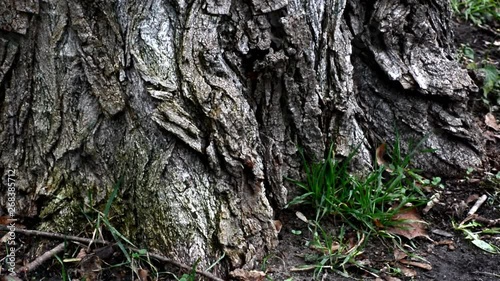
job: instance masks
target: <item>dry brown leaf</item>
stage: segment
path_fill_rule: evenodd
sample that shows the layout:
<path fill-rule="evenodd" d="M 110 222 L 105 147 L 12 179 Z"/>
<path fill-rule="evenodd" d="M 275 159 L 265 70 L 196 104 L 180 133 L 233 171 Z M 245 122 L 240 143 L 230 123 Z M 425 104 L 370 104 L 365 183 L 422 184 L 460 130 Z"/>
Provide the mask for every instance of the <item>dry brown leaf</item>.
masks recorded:
<path fill-rule="evenodd" d="M 402 273 L 405 277 L 412 277 L 410 278 L 416 277 L 417 273 L 415 269 L 404 266 L 398 265 L 396 267 L 400 269 Z"/>
<path fill-rule="evenodd" d="M 332 244 L 330 251 L 331 249 L 331 253 L 333 253 L 339 250 L 340 248 L 340 243 L 339 243 L 335 241 Z"/>
<path fill-rule="evenodd" d="M 420 217 L 417 212 L 415 208 L 405 208 L 400 210 L 400 212 L 393 217 L 392 221 L 401 221 L 397 227 L 389 228 L 387 231 L 390 233 L 398 235 L 403 236 L 409 239 L 412 239 L 416 237 L 425 237 L 430 239 L 425 229 L 426 224 Z"/>
<path fill-rule="evenodd" d="M 448 240 L 443 240 L 436 242 L 436 245 L 453 245 L 454 243 L 454 241 L 452 240 L 446 239 Z"/>
<path fill-rule="evenodd" d="M 10 233 L 8 232 L 0 239 L 0 243 L 6 243 L 9 239 L 10 237 Z"/>
<path fill-rule="evenodd" d="M 430 264 L 419 262 L 404 260 L 400 260 L 399 262 L 403 264 L 409 265 L 421 268 L 427 270 L 432 270 L 432 266 Z"/>
<path fill-rule="evenodd" d="M 266 275 L 264 272 L 260 271 L 253 270 L 249 271 L 242 269 L 237 269 L 230 272 L 230 276 L 241 281 L 260 281 L 264 280 Z"/>
<path fill-rule="evenodd" d="M 149 272 L 148 271 L 143 269 L 139 269 L 138 272 L 138 274 L 140 281 L 148 281 Z"/>
<path fill-rule="evenodd" d="M 403 259 L 407 257 L 407 254 L 405 252 L 398 249 L 395 249 L 393 255 L 394 253 L 394 257 L 396 261 L 402 260 Z"/>
<path fill-rule="evenodd" d="M 383 143 L 376 149 L 376 160 L 378 165 L 382 165 L 387 166 L 387 164 L 384 158 L 385 153 L 386 149 L 386 145 L 387 144 Z"/>
<path fill-rule="evenodd" d="M 387 281 L 401 281 L 401 279 L 399 279 L 399 278 L 388 275 L 386 275 L 385 277 L 384 275 L 384 280 Z"/>
<path fill-rule="evenodd" d="M 470 203 L 476 201 L 480 196 L 477 194 L 473 194 L 469 196 L 468 197 L 465 201 L 465 203 L 469 204 Z"/>
<path fill-rule="evenodd" d="M 0 224 L 7 226 L 11 223 L 17 221 L 17 219 L 13 219 L 9 216 L 0 216 Z"/>
<path fill-rule="evenodd" d="M 305 217 L 305 215 L 298 211 L 297 210 L 296 215 L 300 220 L 301 220 L 306 223 L 309 223 L 308 219 Z"/>
<path fill-rule="evenodd" d="M 80 250 L 76 257 L 77 258 L 82 260 L 83 259 L 87 256 L 87 251 L 84 248 L 80 249 Z"/>
<path fill-rule="evenodd" d="M 389 164 L 384 158 L 386 150 L 386 145 L 387 144 L 383 143 L 376 149 L 376 160 L 378 165 L 382 166 L 382 165 L 384 166 L 386 171 L 389 172 L 393 172 L 393 170 L 389 168 Z"/>
<path fill-rule="evenodd" d="M 495 130 L 496 131 L 500 131 L 500 127 L 497 122 L 495 116 L 491 113 L 489 113 L 485 115 L 485 124 L 489 127 Z"/>
<path fill-rule="evenodd" d="M 425 191 L 426 192 L 430 193 L 433 192 L 434 188 L 432 185 L 423 185 L 418 182 L 415 182 L 415 186 Z M 426 178 L 422 178 L 422 180 L 426 180 Z"/>
<path fill-rule="evenodd" d="M 279 220 L 274 220 L 274 226 L 277 234 L 278 233 L 281 231 L 282 227 L 283 226 L 281 221 Z"/>

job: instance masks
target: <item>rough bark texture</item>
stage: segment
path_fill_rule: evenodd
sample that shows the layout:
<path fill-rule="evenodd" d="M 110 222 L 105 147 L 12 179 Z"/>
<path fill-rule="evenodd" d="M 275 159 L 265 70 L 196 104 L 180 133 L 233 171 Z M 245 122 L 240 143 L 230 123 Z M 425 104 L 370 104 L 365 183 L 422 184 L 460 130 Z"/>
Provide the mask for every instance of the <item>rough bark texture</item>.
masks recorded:
<path fill-rule="evenodd" d="M 0 36 L 1 168 L 16 168 L 18 179 L 18 216 L 41 217 L 40 229 L 65 232 L 82 226 L 80 206 L 89 202 L 89 193 L 102 207 L 120 176 L 125 178 L 113 211 L 113 223 L 127 236 L 170 257 L 188 263 L 203 257 L 201 268 L 225 252 L 229 264 L 234 267 L 252 267 L 277 240 L 273 222 L 273 208 L 283 207 L 288 197 L 284 176 L 298 178 L 302 170 L 296 147 L 303 147 L 308 155 L 320 159 L 329 143 L 334 143 L 338 157 L 347 155 L 355 144 L 362 143 L 357 167 L 361 170 L 369 166 L 375 147 L 382 141 L 393 142 L 396 126 L 404 139 L 418 139 L 429 133 L 426 146 L 437 149 L 436 153 L 418 159 L 417 164 L 439 175 L 452 175 L 467 167 L 480 165 L 482 146 L 475 127 L 465 109 L 467 94 L 474 86 L 467 74 L 453 59 L 447 0 L 370 1 L 352 0 L 188 0 L 114 0 L 4 0 L 0 5 Z"/>

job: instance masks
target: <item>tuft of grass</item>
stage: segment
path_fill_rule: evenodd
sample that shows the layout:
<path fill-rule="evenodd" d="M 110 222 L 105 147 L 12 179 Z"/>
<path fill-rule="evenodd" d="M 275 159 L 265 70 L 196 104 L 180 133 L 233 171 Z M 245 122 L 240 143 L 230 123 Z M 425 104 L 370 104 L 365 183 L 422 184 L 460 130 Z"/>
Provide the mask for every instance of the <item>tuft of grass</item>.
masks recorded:
<path fill-rule="evenodd" d="M 392 150 L 392 161 L 387 167 L 383 165 L 375 167 L 373 171 L 363 178 L 354 176 L 349 173 L 349 165 L 352 159 L 356 155 L 358 148 L 353 149 L 347 158 L 342 161 L 333 158 L 333 147 L 330 148 L 324 161 L 317 163 L 304 163 L 306 178 L 305 182 L 290 180 L 304 190 L 304 194 L 293 199 L 288 205 L 304 204 L 311 205 L 316 211 L 316 221 L 320 221 L 326 215 L 338 216 L 352 227 L 356 229 L 367 229 L 373 231 L 382 228 L 393 226 L 395 222 L 391 219 L 406 205 L 423 205 L 426 201 L 425 196 L 415 184 L 423 179 L 418 174 L 418 170 L 410 168 L 411 160 L 415 153 L 422 150 L 423 140 L 414 145 L 410 144 L 409 153 L 403 156 L 400 145 L 399 136 Z"/>
<path fill-rule="evenodd" d="M 458 16 L 477 25 L 487 24 L 496 21 L 498 22 L 500 19 L 500 5 L 498 0 L 451 0 L 451 6 L 454 13 Z"/>
<path fill-rule="evenodd" d="M 462 45 L 459 51 L 458 58 L 460 62 L 464 64 L 467 69 L 476 73 L 476 75 L 479 79 L 479 84 L 481 88 L 483 96 L 482 95 L 482 100 L 486 105 L 491 106 L 500 105 L 500 71 L 497 66 L 486 58 L 480 61 L 477 60 L 475 52 L 470 46 L 466 45 Z"/>
<path fill-rule="evenodd" d="M 371 270 L 356 260 L 371 235 L 375 234 L 385 237 L 395 238 L 384 230 L 392 227 L 396 227 L 404 221 L 394 219 L 395 215 L 400 213 L 401 209 L 410 205 L 415 206 L 424 205 L 428 200 L 417 185 L 425 183 L 425 179 L 419 175 L 420 171 L 411 167 L 411 161 L 416 153 L 434 151 L 422 148 L 425 138 L 416 143 L 410 142 L 407 149 L 408 153 L 403 153 L 402 144 L 398 133 L 395 142 L 389 154 L 390 161 L 376 159 L 381 165 L 376 165 L 370 173 L 363 177 L 351 175 L 349 171 L 350 163 L 357 153 L 359 146 L 353 149 L 346 159 L 342 160 L 335 159 L 333 145 L 329 150 L 323 161 L 310 163 L 304 159 L 305 181 L 288 179 L 302 189 L 304 193 L 291 201 L 287 206 L 299 204 L 308 205 L 316 210 L 315 219 L 307 223 L 313 237 L 309 243 L 310 247 L 318 251 L 318 254 L 310 256 L 306 260 L 313 263 L 316 277 L 324 269 L 344 269 L 340 274 L 346 275 L 345 266 L 350 263 L 370 274 Z M 322 227 L 321 222 L 326 217 L 341 218 L 340 233 L 334 234 L 327 231 Z M 351 235 L 351 241 L 345 238 L 346 228 L 350 229 L 357 237 L 357 243 L 353 244 Z M 440 178 L 433 178 L 433 184 L 440 185 Z M 301 157 L 305 159 L 304 155 L 300 151 Z"/>

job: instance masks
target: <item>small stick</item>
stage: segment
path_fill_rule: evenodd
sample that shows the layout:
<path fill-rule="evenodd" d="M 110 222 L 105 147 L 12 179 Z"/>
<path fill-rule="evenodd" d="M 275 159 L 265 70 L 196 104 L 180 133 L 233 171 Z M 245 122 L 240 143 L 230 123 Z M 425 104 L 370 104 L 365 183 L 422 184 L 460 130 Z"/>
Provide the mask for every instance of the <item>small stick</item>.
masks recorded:
<path fill-rule="evenodd" d="M 497 224 L 500 225 L 500 218 L 498 219 L 490 219 L 474 214 L 469 216 L 461 222 L 461 225 L 468 221 L 473 220 L 484 223 L 486 223 L 488 226 L 489 227 L 497 225 Z"/>
<path fill-rule="evenodd" d="M 423 210 L 423 214 L 427 214 L 435 205 L 436 204 L 440 202 L 441 196 L 442 191 L 439 191 L 432 195 L 432 196 L 429 201 L 426 205 L 426 206 Z"/>
<path fill-rule="evenodd" d="M 487 197 L 487 195 L 484 195 L 479 198 L 478 199 L 474 205 L 470 210 L 468 213 L 468 216 L 475 214 L 476 212 L 482 204 L 486 201 Z"/>
<path fill-rule="evenodd" d="M 500 278 L 500 275 L 498 274 L 496 274 L 488 272 L 483 272 L 475 271 L 471 273 L 476 274 L 477 274 L 489 276 Z"/>
<path fill-rule="evenodd" d="M 43 231 L 20 229 L 16 229 L 15 231 L 29 236 L 39 236 L 51 238 L 62 239 L 81 242 L 90 244 L 91 243 L 97 243 L 107 245 L 114 244 L 108 241 L 98 239 L 98 240 L 56 233 L 45 232 Z M 192 267 L 177 261 L 168 258 L 161 255 L 151 253 L 147 252 L 148 255 L 161 261 L 172 264 L 180 268 L 187 270 L 192 270 Z M 224 280 L 206 271 L 196 270 L 196 273 L 215 281 L 224 281 Z M 0 231 L 10 231 L 7 227 L 0 225 Z M 135 251 L 139 251 L 139 249 L 124 245 L 129 249 Z M 42 255 L 30 264 L 34 263 L 35 261 L 40 259 L 44 255 Z M 47 253 L 54 251 L 52 250 L 44 254 L 49 254 Z M 52 255 L 47 258 L 48 260 Z M 43 259 L 42 263 L 45 261 Z"/>
<path fill-rule="evenodd" d="M 60 252 L 64 250 L 65 245 L 64 241 L 63 243 L 61 243 L 51 250 L 47 252 L 46 252 L 28 264 L 20 268 L 17 272 L 18 274 L 31 271 L 37 268 L 52 257 Z"/>
<path fill-rule="evenodd" d="M 161 261 L 169 263 L 186 270 L 192 270 L 192 267 L 191 267 L 187 265 L 171 259 L 169 259 L 161 255 L 156 254 L 147 252 L 149 253 L 147 254 L 152 257 Z M 215 281 L 224 281 L 224 280 L 208 272 L 197 270 L 196 269 L 196 273 L 197 273 L 211 279 Z M 127 247 L 132 250 L 138 251 L 139 249 L 132 247 Z"/>
<path fill-rule="evenodd" d="M 106 245 L 113 244 L 107 241 L 98 239 L 94 239 L 94 240 L 77 236 L 66 235 L 64 234 L 47 232 L 34 230 L 22 229 L 16 228 L 14 232 L 19 233 L 29 236 L 39 236 L 43 237 L 61 239 L 65 239 L 73 241 L 77 241 L 83 243 L 94 243 Z M 7 227 L 0 225 L 0 231 L 10 231 Z"/>

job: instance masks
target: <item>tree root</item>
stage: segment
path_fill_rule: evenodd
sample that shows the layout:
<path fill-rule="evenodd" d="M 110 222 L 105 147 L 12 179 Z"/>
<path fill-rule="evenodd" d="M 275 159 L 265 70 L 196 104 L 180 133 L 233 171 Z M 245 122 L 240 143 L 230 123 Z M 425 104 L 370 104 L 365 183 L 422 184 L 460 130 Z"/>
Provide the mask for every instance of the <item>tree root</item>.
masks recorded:
<path fill-rule="evenodd" d="M 115 244 L 105 240 L 84 238 L 83 237 L 60 234 L 35 230 L 20 229 L 16 229 L 15 232 L 30 236 L 38 236 L 50 238 L 70 240 L 89 244 L 94 243 L 106 245 L 110 245 Z M 56 254 L 64 249 L 64 243 L 61 243 L 53 249 L 45 253 L 27 265 L 18 270 L 21 272 L 27 272 L 35 269 L 44 262 Z M 192 270 L 192 266 L 173 260 L 161 255 L 147 252 L 148 255 L 156 259 L 183 269 L 188 271 Z M 224 281 L 224 280 L 206 271 L 196 270 L 196 273 L 215 281 Z M 139 251 L 139 249 L 137 248 L 124 245 L 127 249 L 134 251 Z M 10 231 L 7 227 L 0 225 L 0 231 Z"/>

